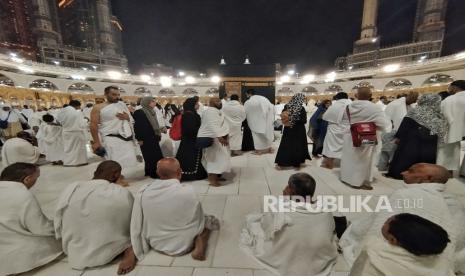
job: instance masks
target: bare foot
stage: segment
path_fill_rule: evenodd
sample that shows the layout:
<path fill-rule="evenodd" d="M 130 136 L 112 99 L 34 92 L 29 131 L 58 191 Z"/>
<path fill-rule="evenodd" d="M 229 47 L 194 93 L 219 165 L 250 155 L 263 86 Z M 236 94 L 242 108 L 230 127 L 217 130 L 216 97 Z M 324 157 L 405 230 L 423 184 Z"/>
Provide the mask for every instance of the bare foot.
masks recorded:
<path fill-rule="evenodd" d="M 130 272 L 135 268 L 137 261 L 137 259 L 133 251 L 132 247 L 130 247 L 124 251 L 123 256 L 119 264 L 117 272 L 118 275 L 122 275 L 126 274 Z"/>
<path fill-rule="evenodd" d="M 366 184 L 363 185 L 359 187 L 358 188 L 358 189 L 365 190 L 373 190 L 373 187 L 368 185 L 364 185 Z"/>
<path fill-rule="evenodd" d="M 262 155 L 263 153 L 261 151 L 257 150 L 255 151 L 251 154 L 258 155 Z"/>
<path fill-rule="evenodd" d="M 222 185 L 219 182 L 218 176 L 214 174 L 210 174 L 208 177 L 209 185 L 214 187 L 218 187 Z"/>
<path fill-rule="evenodd" d="M 204 229 L 204 231 L 194 239 L 194 249 L 191 253 L 192 258 L 196 260 L 203 261 L 206 259 L 206 253 L 208 245 L 209 236 L 211 231 L 208 229 Z"/>

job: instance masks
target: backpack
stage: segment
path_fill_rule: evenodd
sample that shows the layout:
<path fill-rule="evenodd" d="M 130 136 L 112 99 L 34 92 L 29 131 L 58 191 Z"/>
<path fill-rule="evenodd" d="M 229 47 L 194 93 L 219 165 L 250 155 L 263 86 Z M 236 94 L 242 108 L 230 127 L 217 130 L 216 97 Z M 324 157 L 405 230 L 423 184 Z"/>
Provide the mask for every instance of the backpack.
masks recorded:
<path fill-rule="evenodd" d="M 169 135 L 172 140 L 177 141 L 181 140 L 182 134 L 182 114 L 178 114 L 180 115 L 175 116 L 172 121 L 172 125 L 169 131 Z"/>
<path fill-rule="evenodd" d="M 11 112 L 11 110 L 8 114 L 7 118 L 4 120 L 0 120 L 0 129 L 7 129 L 8 127 L 8 120 L 10 116 Z"/>
<path fill-rule="evenodd" d="M 358 147 L 369 145 L 377 145 L 378 141 L 377 140 L 377 132 L 376 134 L 377 127 L 374 122 L 362 122 L 351 124 L 351 118 L 349 110 L 349 106 L 347 106 L 346 111 L 348 116 L 352 138 L 353 146 Z"/>

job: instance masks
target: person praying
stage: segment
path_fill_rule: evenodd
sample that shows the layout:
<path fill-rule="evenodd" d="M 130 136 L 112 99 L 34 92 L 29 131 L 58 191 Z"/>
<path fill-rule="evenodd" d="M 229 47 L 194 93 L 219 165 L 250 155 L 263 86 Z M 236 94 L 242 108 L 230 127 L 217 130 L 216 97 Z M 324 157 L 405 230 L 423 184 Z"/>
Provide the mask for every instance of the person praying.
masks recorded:
<path fill-rule="evenodd" d="M 39 160 L 40 154 L 39 148 L 37 146 L 37 140 L 29 132 L 22 131 L 17 133 L 17 137 L 7 140 L 3 145 L 1 150 L 2 162 L 4 167 L 6 167 L 17 162 L 31 163 L 35 163 Z"/>
<path fill-rule="evenodd" d="M 255 154 L 273 153 L 272 146 L 274 138 L 274 126 L 273 126 L 275 115 L 274 105 L 265 97 L 260 95 L 256 95 L 256 92 L 252 89 L 248 89 L 246 94 L 249 98 L 244 105 L 248 125 L 252 133 L 254 147 L 255 149 Z"/>
<path fill-rule="evenodd" d="M 60 241 L 56 240 L 52 221 L 44 215 L 38 202 L 30 190 L 33 187 L 40 175 L 39 167 L 33 164 L 18 162 L 4 168 L 0 176 L 0 275 L 6 275 L 22 273 L 44 265 L 54 260 L 62 254 L 62 250 Z"/>
<path fill-rule="evenodd" d="M 134 269 L 137 261 L 132 248 L 130 238 L 130 225 L 132 209 L 134 200 L 130 191 L 118 184 L 121 179 L 121 166 L 115 161 L 108 160 L 100 163 L 94 173 L 93 180 L 79 181 L 69 185 L 62 193 L 59 198 L 55 213 L 54 224 L 57 239 L 61 239 L 64 253 L 68 256 L 68 262 L 73 269 L 81 270 L 107 264 L 121 254 L 121 258 L 117 271 L 119 275 L 128 273 Z"/>
<path fill-rule="evenodd" d="M 211 231 L 219 229 L 219 221 L 214 217 L 205 215 L 192 185 L 180 183 L 182 173 L 179 162 L 173 158 L 164 158 L 157 163 L 157 173 L 161 179 L 145 185 L 136 193 L 131 222 L 131 239 L 134 251 L 139 261 L 142 261 L 151 249 L 172 256 L 178 256 L 190 253 L 195 260 L 205 260 Z"/>

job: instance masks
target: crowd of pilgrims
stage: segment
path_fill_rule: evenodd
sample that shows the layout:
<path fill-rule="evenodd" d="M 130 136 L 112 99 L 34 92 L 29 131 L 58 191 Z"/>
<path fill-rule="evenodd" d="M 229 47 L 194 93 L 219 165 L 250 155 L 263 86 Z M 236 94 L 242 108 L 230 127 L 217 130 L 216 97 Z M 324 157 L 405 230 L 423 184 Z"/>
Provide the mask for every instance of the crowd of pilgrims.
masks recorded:
<path fill-rule="evenodd" d="M 339 91 L 332 99 L 313 104 L 307 103 L 303 93 L 296 93 L 289 102 L 274 105 L 265 97 L 256 94 L 254 90 L 247 91 L 247 98 L 242 104 L 236 94 L 221 100 L 212 96 L 207 105 L 202 105 L 196 96 L 186 99 L 181 107 L 169 103 L 163 108 L 151 97 L 142 97 L 136 106 L 121 101 L 118 88 L 111 86 L 105 89 L 106 102 L 94 105 L 88 103 L 81 111 L 81 103 L 74 99 L 61 109 L 41 109 L 34 111 L 26 106 L 20 111 L 8 105 L 1 106 L 0 119 L 3 170 L 0 179 L 0 275 L 7 275 L 25 272 L 48 263 L 65 253 L 72 268 L 81 270 L 106 264 L 120 256 L 117 274 L 126 274 L 152 250 L 171 256 L 178 256 L 190 253 L 195 260 L 205 260 L 210 232 L 220 230 L 220 221 L 213 216 L 205 214 L 193 188 L 187 181 L 207 179 L 213 187 L 224 185 L 225 175 L 231 171 L 231 158 L 249 150 L 258 155 L 274 153 L 272 146 L 279 132 L 281 137 L 275 160 L 277 170 L 291 169 L 300 170 L 310 158 L 322 158 L 321 168 L 331 170 L 340 167 L 340 181 L 353 189 L 373 190 L 375 169 L 384 172 L 384 176 L 402 180 L 406 185 L 389 196 L 390 202 L 422 199 L 422 206 L 414 208 L 393 203 L 393 212 L 384 211 L 367 215 L 347 223 L 346 218 L 327 212 L 311 212 L 299 204 L 293 213 L 257 213 L 248 215 L 239 239 L 243 252 L 277 275 L 331 275 L 339 253 L 343 255 L 351 270 L 350 275 L 454 275 L 465 272 L 465 210 L 461 202 L 451 195 L 444 192 L 446 183 L 452 176 L 465 177 L 465 164 L 460 165 L 460 144 L 465 136 L 465 80 L 451 83 L 447 92 L 419 95 L 414 91 L 390 100 L 384 96 L 374 101 L 370 87 L 360 87 L 354 99 L 349 99 L 348 94 Z M 99 164 L 92 179 L 79 181 L 68 186 L 59 197 L 54 216 L 51 220 L 44 215 L 30 190 L 40 176 L 39 164 L 51 163 L 66 166 L 83 166 L 88 164 L 87 146 L 90 142 L 92 152 L 106 160 Z M 311 198 L 306 204 L 312 205 L 317 182 L 308 173 L 296 172 L 284 186 L 283 195 Z M 144 168 L 145 176 L 154 178 L 153 182 L 145 185 L 134 195 L 128 191 L 124 171 L 145 162 Z M 356 144 L 354 134 L 355 124 L 374 123 L 375 133 L 374 143 Z"/>

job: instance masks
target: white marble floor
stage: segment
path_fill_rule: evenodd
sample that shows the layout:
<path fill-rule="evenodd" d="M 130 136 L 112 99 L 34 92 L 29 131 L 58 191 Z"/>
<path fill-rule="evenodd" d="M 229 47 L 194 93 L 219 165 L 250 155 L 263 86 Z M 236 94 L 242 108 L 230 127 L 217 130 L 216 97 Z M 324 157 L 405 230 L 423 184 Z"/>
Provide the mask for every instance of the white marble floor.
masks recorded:
<path fill-rule="evenodd" d="M 221 230 L 214 233 L 211 237 L 207 260 L 203 262 L 195 261 L 189 255 L 181 257 L 171 257 L 152 252 L 142 261 L 130 275 L 145 276 L 152 275 L 175 276 L 270 276 L 270 274 L 244 255 L 238 246 L 238 241 L 240 230 L 243 224 L 245 215 L 251 212 L 260 210 L 263 195 L 279 195 L 286 184 L 289 176 L 296 172 L 292 170 L 278 171 L 274 169 L 274 155 L 255 156 L 249 153 L 232 159 L 233 167 L 233 173 L 227 177 L 231 180 L 221 187 L 209 187 L 207 181 L 196 181 L 191 183 L 200 197 L 205 211 L 216 216 L 221 219 Z M 47 216 L 52 216 L 58 195 L 70 183 L 76 180 L 90 179 L 99 160 L 94 158 L 92 163 L 86 167 L 70 168 L 58 167 L 47 165 L 41 167 L 41 176 L 32 191 L 36 196 Z M 316 194 L 320 195 L 335 194 L 346 196 L 358 194 L 386 195 L 397 189 L 402 187 L 402 182 L 377 176 L 373 191 L 364 191 L 354 190 L 341 183 L 338 179 L 338 170 L 331 171 L 319 167 L 321 160 L 307 161 L 306 167 L 300 171 L 309 173 L 317 180 Z M 70 268 L 65 257 L 53 263 L 27 273 L 24 275 L 54 275 L 67 276 L 116 275 L 117 262 L 99 268 L 77 271 Z M 143 178 L 143 169 L 141 165 L 130 174 L 131 185 L 129 189 L 135 193 L 140 186 L 152 180 Z M 465 181 L 461 179 L 451 179 L 447 186 L 447 191 L 456 194 L 465 204 Z M 347 275 L 349 268 L 343 259 L 339 256 L 339 260 L 332 275 L 337 276 Z M 348 214 L 349 219 L 354 218 L 355 214 Z"/>

